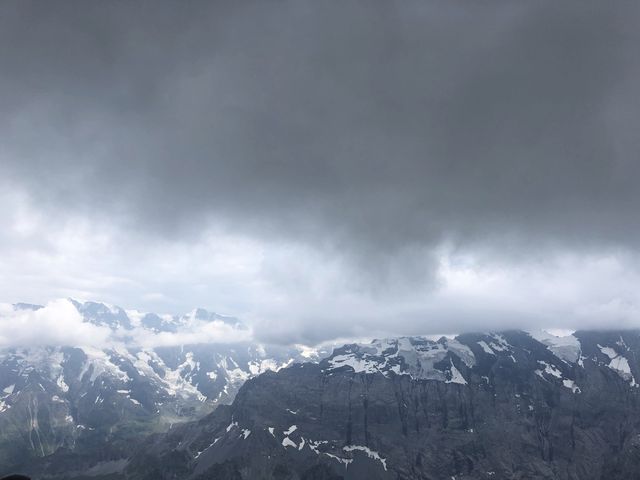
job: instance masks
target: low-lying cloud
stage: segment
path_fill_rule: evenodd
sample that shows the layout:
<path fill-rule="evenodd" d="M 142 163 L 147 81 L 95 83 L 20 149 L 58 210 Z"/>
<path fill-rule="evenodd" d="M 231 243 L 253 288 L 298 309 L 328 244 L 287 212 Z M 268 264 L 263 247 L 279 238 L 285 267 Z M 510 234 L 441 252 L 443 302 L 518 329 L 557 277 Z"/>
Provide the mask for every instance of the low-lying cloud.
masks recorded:
<path fill-rule="evenodd" d="M 61 345 L 65 346 L 84 345 L 97 345 L 104 346 L 109 342 L 111 334 L 110 329 L 84 322 L 82 317 L 72 303 L 66 300 L 51 301 L 46 307 L 37 310 L 23 309 L 15 310 L 11 304 L 0 304 L 0 347 L 10 347 Z"/>
<path fill-rule="evenodd" d="M 174 332 L 156 331 L 134 323 L 133 328 L 112 328 L 92 323 L 83 317 L 70 299 L 59 299 L 50 302 L 40 308 L 15 308 L 10 304 L 0 304 L 0 348 L 44 346 L 87 346 L 101 348 L 110 348 L 120 345 L 131 347 L 149 348 L 214 343 L 231 343 L 251 341 L 253 337 L 251 329 L 243 328 L 227 324 L 220 320 L 205 321 L 194 319 Z"/>

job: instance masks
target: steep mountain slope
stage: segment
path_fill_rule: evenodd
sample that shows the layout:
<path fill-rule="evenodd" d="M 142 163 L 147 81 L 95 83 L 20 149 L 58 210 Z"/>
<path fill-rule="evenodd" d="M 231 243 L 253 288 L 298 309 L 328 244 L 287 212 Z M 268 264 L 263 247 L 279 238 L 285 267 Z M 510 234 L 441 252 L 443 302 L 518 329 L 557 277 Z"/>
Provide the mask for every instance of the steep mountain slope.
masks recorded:
<path fill-rule="evenodd" d="M 640 477 L 640 390 L 636 381 L 640 372 L 640 331 L 609 332 L 579 332 L 563 338 L 515 331 L 496 334 L 467 334 L 437 342 L 415 337 L 343 346 L 319 364 L 294 365 L 276 372 L 267 372 L 245 383 L 232 405 L 221 407 L 200 421 L 175 427 L 167 434 L 151 438 L 120 473 L 123 479 L 416 479 L 619 479 Z"/>
<path fill-rule="evenodd" d="M 99 459 L 116 460 L 129 455 L 132 444 L 145 435 L 155 431 L 165 431 L 173 424 L 200 417 L 212 411 L 218 404 L 229 403 L 245 380 L 270 369 L 277 370 L 296 361 L 307 360 L 316 353 L 305 350 L 261 345 L 245 342 L 154 347 L 141 347 L 132 342 L 123 341 L 105 348 L 92 346 L 8 348 L 0 349 L 0 472 L 36 462 L 40 458 L 63 469 L 69 463 L 80 469 L 84 460 L 89 466 Z M 222 322 L 236 329 L 246 328 L 236 319 L 221 316 L 199 309 L 181 317 L 174 317 L 126 312 L 120 308 L 92 302 L 82 303 L 70 300 L 82 317 L 84 322 L 109 328 L 116 339 L 148 332 L 178 332 L 193 322 Z M 17 304 L 15 310 L 39 310 L 41 306 Z"/>

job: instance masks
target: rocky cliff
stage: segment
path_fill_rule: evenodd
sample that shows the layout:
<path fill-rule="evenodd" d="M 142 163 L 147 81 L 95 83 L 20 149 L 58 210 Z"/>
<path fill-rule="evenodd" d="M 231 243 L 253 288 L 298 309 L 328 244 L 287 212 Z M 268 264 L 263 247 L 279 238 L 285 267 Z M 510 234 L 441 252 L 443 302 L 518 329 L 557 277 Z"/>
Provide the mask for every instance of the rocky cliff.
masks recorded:
<path fill-rule="evenodd" d="M 267 372 L 245 383 L 231 406 L 223 406 L 202 420 L 172 429 L 168 434 L 153 437 L 131 459 L 119 474 L 129 479 L 467 479 L 623 479 L 640 477 L 640 389 L 636 380 L 640 374 L 640 331 L 577 332 L 567 337 L 511 331 L 497 334 L 467 334 L 437 341 L 414 337 L 343 346 L 319 364 L 299 364 L 274 372 Z"/>

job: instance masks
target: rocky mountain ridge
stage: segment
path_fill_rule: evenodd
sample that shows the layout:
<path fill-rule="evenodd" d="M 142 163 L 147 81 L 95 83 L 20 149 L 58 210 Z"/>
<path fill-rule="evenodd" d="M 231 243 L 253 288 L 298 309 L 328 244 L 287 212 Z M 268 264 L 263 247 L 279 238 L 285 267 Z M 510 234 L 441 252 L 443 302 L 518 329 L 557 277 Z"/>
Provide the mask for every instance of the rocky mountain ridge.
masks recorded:
<path fill-rule="evenodd" d="M 276 372 L 267 372 L 246 382 L 230 406 L 222 406 L 202 420 L 177 427 L 165 435 L 154 437 L 120 471 L 121 478 L 134 479 L 419 479 L 619 479 L 640 477 L 640 391 L 636 379 L 640 373 L 640 331 L 583 331 L 561 338 L 543 333 L 509 332 L 464 335 L 432 341 L 417 336 L 344 346 L 317 364 L 297 364 Z"/>

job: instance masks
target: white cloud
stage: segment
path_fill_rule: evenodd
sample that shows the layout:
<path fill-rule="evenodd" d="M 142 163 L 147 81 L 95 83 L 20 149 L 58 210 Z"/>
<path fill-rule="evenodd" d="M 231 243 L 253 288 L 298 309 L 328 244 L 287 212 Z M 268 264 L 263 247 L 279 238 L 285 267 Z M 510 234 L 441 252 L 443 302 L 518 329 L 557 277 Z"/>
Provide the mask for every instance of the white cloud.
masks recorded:
<path fill-rule="evenodd" d="M 101 348 L 122 345 L 150 347 L 208 343 L 230 343 L 252 340 L 252 329 L 238 328 L 218 320 L 210 321 L 192 320 L 182 327 L 176 332 L 156 332 L 143 328 L 139 324 L 130 330 L 121 329 L 113 330 L 105 326 L 97 325 L 85 321 L 71 301 L 67 299 L 59 299 L 50 302 L 42 308 L 36 310 L 26 309 L 16 309 L 10 304 L 0 304 L 0 347 L 51 346 L 88 346 Z"/>
<path fill-rule="evenodd" d="M 199 322 L 177 332 L 160 332 L 156 333 L 140 328 L 134 329 L 131 335 L 132 338 L 130 342 L 136 345 L 148 348 L 166 346 L 175 346 L 193 344 L 226 343 L 230 343 L 250 341 L 253 339 L 253 332 L 249 329 L 241 329 L 235 328 L 220 321 L 215 321 L 211 322 Z"/>
<path fill-rule="evenodd" d="M 290 287 L 285 296 L 263 304 L 262 314 L 255 322 L 257 335 L 270 339 L 287 338 L 291 341 L 312 342 L 329 337 L 382 337 L 403 334 L 444 334 L 483 330 L 497 330 L 513 328 L 538 329 L 640 328 L 640 294 L 635 287 L 640 281 L 640 275 L 633 256 L 620 251 L 591 254 L 558 253 L 543 259 L 512 261 L 472 252 L 463 253 L 441 250 L 439 256 L 438 285 L 417 283 L 404 292 L 377 293 L 369 295 L 338 282 L 335 290 L 319 290 Z M 313 274 L 321 277 L 326 270 L 321 267 Z M 337 281 L 340 277 L 339 270 L 334 273 Z"/>
<path fill-rule="evenodd" d="M 45 307 L 38 310 L 14 310 L 12 305 L 0 304 L 0 347 L 40 346 L 51 345 L 71 346 L 80 345 L 104 346 L 110 343 L 110 336 L 111 332 L 108 328 L 84 322 L 77 310 L 70 301 L 62 299 L 50 302 Z"/>

